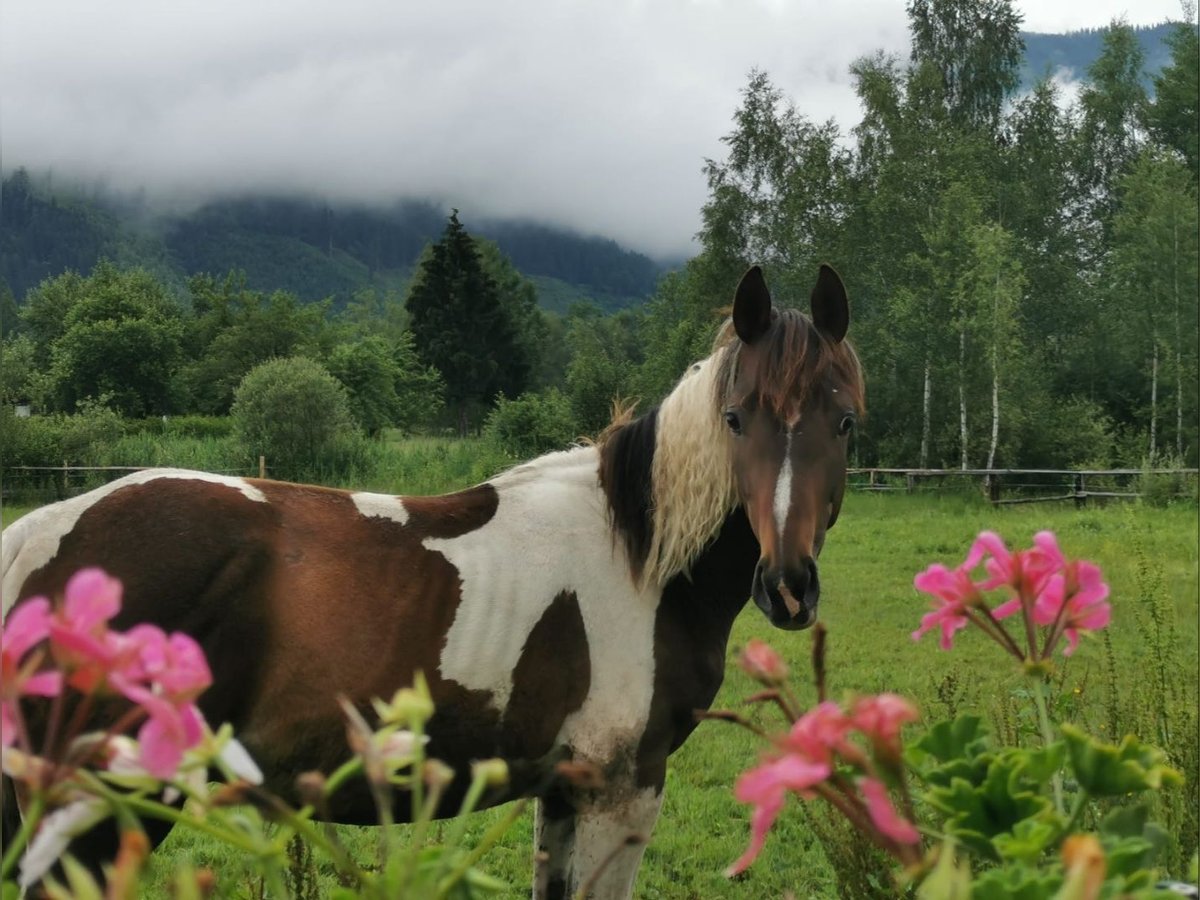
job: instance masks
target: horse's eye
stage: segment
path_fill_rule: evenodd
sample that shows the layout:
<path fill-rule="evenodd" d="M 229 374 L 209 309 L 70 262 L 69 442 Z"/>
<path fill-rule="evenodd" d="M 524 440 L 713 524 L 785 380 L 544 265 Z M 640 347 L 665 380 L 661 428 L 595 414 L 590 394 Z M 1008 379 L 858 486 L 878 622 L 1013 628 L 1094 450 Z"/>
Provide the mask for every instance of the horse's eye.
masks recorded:
<path fill-rule="evenodd" d="M 846 435 L 851 431 L 855 423 L 855 417 L 851 414 L 845 414 L 841 420 L 838 431 L 839 435 Z"/>
<path fill-rule="evenodd" d="M 732 410 L 727 410 L 724 414 L 724 418 L 726 423 L 732 432 L 736 435 L 741 434 L 742 427 L 740 419 L 736 411 Z"/>

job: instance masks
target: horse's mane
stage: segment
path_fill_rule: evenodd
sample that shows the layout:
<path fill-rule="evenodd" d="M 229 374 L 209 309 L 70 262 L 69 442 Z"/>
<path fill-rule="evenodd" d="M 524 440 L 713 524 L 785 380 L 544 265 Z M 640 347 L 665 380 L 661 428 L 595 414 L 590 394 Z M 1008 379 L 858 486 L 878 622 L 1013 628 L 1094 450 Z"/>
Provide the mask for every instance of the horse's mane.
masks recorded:
<path fill-rule="evenodd" d="M 607 496 L 614 528 L 624 542 L 636 580 L 661 585 L 689 568 L 738 504 L 732 459 L 732 437 L 722 418 L 737 370 L 742 345 L 729 320 L 719 331 L 711 356 L 691 367 L 660 406 L 633 420 L 625 410 L 600 438 L 600 480 Z M 846 402 L 861 412 L 865 399 L 861 367 L 853 348 L 846 342 L 833 343 L 823 337 L 806 316 L 792 309 L 775 313 L 771 329 L 761 338 L 763 357 L 751 390 L 757 402 L 783 418 L 802 405 L 811 385 L 832 371 L 847 388 Z"/>

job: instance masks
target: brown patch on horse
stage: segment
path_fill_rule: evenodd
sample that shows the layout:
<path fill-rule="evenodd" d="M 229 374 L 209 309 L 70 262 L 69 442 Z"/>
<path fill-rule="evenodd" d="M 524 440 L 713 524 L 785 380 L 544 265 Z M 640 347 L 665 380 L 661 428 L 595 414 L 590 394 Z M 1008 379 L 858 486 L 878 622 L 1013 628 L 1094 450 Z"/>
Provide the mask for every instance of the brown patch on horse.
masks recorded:
<path fill-rule="evenodd" d="M 266 504 L 248 500 L 238 491 L 208 482 L 183 478 L 164 478 L 118 490 L 88 508 L 61 541 L 56 556 L 26 579 L 20 594 L 60 597 L 69 577 L 80 568 L 97 565 L 122 581 L 124 589 L 122 608 L 112 624 L 121 630 L 142 622 L 153 622 L 168 631 L 183 631 L 193 636 L 201 645 L 214 671 L 221 671 L 225 677 L 201 696 L 198 704 L 211 722 L 237 721 L 245 711 L 258 675 L 259 649 L 270 631 L 266 613 L 264 575 L 271 565 L 273 535 L 279 513 Z"/>
<path fill-rule="evenodd" d="M 599 480 L 607 499 L 614 531 L 623 541 L 635 580 L 639 579 L 645 566 L 653 538 L 653 485 L 652 470 L 657 434 L 657 408 L 638 419 L 616 423 L 604 432 L 600 446 Z"/>
<path fill-rule="evenodd" d="M 582 706 L 589 690 L 591 671 L 587 637 L 576 593 L 572 591 L 563 591 L 557 595 L 528 636 L 512 676 L 513 686 L 503 721 L 506 739 L 505 755 L 532 759 L 543 756 L 553 748 L 555 739 L 567 716 Z"/>
<path fill-rule="evenodd" d="M 485 483 L 463 491 L 447 495 L 427 497 L 406 497 L 401 500 L 409 515 L 408 527 L 414 529 L 424 537 L 444 539 L 456 538 L 482 528 L 494 517 L 498 504 L 498 494 L 491 484 Z"/>

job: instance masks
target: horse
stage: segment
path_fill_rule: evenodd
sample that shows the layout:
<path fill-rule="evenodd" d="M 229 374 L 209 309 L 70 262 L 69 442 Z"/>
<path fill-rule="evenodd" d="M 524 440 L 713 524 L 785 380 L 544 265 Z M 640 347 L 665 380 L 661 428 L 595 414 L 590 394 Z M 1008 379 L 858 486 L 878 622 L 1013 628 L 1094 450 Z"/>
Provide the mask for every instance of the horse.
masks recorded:
<path fill-rule="evenodd" d="M 206 652 L 215 679 L 198 703 L 208 722 L 229 722 L 265 774 L 265 788 L 295 802 L 298 773 L 333 770 L 347 758 L 340 694 L 365 709 L 424 673 L 435 704 L 427 753 L 466 774 L 471 760 L 496 756 L 508 761 L 511 782 L 488 801 L 535 796 L 536 897 L 629 898 L 644 847 L 630 836 L 650 834 L 661 806 L 668 757 L 689 736 L 721 685 L 731 626 L 749 596 L 774 627 L 801 630 L 816 621 L 820 594 L 817 559 L 843 504 L 849 434 L 863 409 L 864 385 L 858 358 L 845 337 L 850 317 L 845 287 L 833 268 L 821 266 L 811 297 L 811 316 L 774 305 L 759 267 L 746 271 L 710 356 L 692 366 L 655 410 L 617 420 L 595 443 L 545 455 L 468 489 L 443 496 L 398 496 L 176 470 L 147 470 L 27 514 L 2 534 L 4 607 L 36 595 L 58 596 L 73 571 L 99 565 L 125 584 L 118 628 L 144 621 L 192 635 Z M 343 823 L 374 824 L 378 815 L 365 783 L 334 794 L 327 817 Z M 589 785 L 553 777 L 562 759 L 585 765 L 602 777 Z M 453 814 L 466 782 L 457 778 L 440 811 Z M 79 837 L 71 852 L 96 853 L 97 832 Z M 403 821 L 409 804 L 398 802 L 394 814 Z"/>

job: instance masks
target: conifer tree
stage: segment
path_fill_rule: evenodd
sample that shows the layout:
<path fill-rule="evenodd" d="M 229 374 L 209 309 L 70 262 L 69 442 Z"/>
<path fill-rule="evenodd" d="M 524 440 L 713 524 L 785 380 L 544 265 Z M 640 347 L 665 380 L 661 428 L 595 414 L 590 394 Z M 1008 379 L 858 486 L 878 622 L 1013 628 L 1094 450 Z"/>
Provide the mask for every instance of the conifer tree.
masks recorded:
<path fill-rule="evenodd" d="M 489 406 L 500 392 L 513 396 L 524 390 L 530 369 L 516 337 L 516 329 L 503 304 L 495 280 L 485 271 L 473 239 L 462 225 L 454 209 L 440 240 L 431 246 L 424 255 L 406 301 L 414 340 L 420 357 L 440 371 L 446 386 L 446 405 L 456 413 L 460 433 L 467 433 L 473 414 L 480 406 Z"/>

